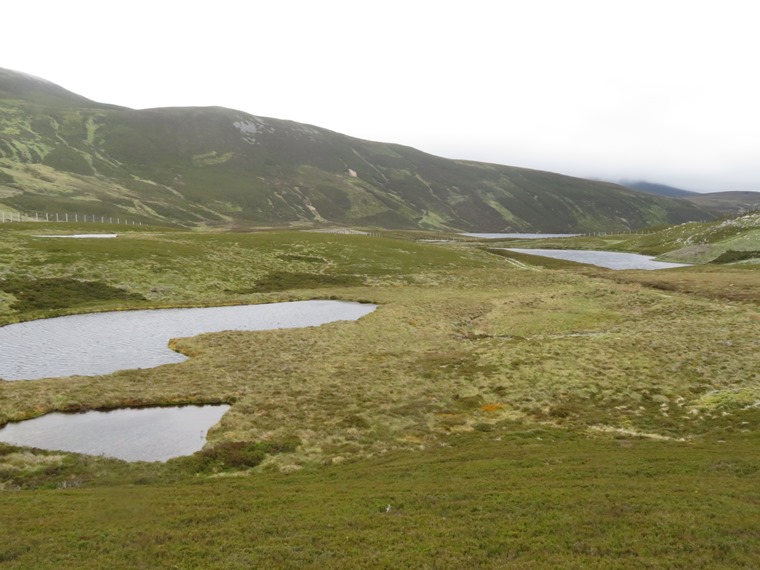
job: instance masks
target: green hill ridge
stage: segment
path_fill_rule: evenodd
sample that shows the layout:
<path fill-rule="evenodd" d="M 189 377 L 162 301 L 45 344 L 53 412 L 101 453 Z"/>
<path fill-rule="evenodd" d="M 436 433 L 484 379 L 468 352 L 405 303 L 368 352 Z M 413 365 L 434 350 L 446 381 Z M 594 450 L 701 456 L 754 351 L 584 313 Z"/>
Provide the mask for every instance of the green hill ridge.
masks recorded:
<path fill-rule="evenodd" d="M 18 72 L 0 69 L 0 209 L 18 212 L 74 212 L 88 216 L 122 216 L 146 222 L 195 226 L 349 226 L 466 231 L 590 232 L 623 230 L 658 224 L 673 224 L 713 218 L 710 211 L 683 200 L 646 194 L 612 184 L 517 167 L 440 158 L 406 146 L 362 140 L 310 125 L 259 116 L 219 107 L 136 110 L 94 102 L 47 81 Z"/>

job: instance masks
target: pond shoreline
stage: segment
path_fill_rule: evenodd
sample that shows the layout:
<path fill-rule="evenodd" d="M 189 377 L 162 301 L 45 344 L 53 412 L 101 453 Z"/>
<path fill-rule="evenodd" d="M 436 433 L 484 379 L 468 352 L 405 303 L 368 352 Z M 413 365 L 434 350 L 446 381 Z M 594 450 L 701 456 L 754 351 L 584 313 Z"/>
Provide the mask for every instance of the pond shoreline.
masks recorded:
<path fill-rule="evenodd" d="M 70 376 L 95 376 L 128 369 L 147 368 L 185 361 L 187 357 L 172 350 L 168 344 L 172 339 L 228 330 L 265 330 L 314 326 L 342 320 L 355 320 L 372 312 L 378 306 L 349 301 L 309 300 L 252 305 L 236 305 L 216 307 L 162 309 L 144 309 L 81 314 L 28 321 L 0 327 L 0 378 L 6 381 L 32 380 Z"/>
<path fill-rule="evenodd" d="M 208 430 L 219 422 L 224 414 L 231 408 L 229 404 L 205 405 L 132 407 L 112 409 L 106 411 L 94 410 L 78 413 L 53 412 L 27 420 L 6 423 L 0 430 L 0 442 L 20 446 L 34 447 L 49 450 L 110 457 L 127 461 L 165 461 L 172 458 L 191 454 L 203 448 Z"/>
<path fill-rule="evenodd" d="M 590 264 L 613 270 L 627 270 L 631 269 L 658 270 L 689 266 L 689 264 L 656 261 L 654 256 L 647 256 L 639 254 L 623 252 L 615 252 L 598 250 L 546 249 L 514 248 L 499 248 L 504 250 L 523 254 L 541 256 L 580 263 Z"/>

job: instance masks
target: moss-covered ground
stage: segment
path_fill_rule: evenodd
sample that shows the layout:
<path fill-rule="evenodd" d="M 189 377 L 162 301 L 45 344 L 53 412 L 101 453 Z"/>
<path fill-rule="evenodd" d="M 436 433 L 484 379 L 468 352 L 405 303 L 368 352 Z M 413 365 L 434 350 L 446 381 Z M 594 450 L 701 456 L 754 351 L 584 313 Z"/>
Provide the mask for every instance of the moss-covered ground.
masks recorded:
<path fill-rule="evenodd" d="M 0 318 L 4 323 L 74 312 L 154 307 L 256 303 L 313 298 L 333 298 L 378 303 L 379 309 L 360 320 L 297 330 L 216 333 L 172 341 L 172 346 L 192 357 L 183 363 L 100 376 L 0 383 L 0 424 L 50 412 L 142 405 L 227 402 L 233 407 L 210 433 L 205 451 L 160 465 L 0 446 L 0 561 L 7 568 L 140 567 L 218 568 L 277 567 L 753 568 L 760 564 L 760 462 L 757 452 L 760 411 L 760 319 L 757 265 L 693 267 L 655 272 L 614 272 L 526 256 L 495 255 L 476 242 L 425 243 L 411 239 L 301 232 L 201 233 L 141 229 L 103 240 L 68 240 L 33 237 L 53 230 L 82 231 L 76 227 L 9 224 L 0 227 Z M 28 289 L 57 303 L 19 303 L 20 292 Z"/>

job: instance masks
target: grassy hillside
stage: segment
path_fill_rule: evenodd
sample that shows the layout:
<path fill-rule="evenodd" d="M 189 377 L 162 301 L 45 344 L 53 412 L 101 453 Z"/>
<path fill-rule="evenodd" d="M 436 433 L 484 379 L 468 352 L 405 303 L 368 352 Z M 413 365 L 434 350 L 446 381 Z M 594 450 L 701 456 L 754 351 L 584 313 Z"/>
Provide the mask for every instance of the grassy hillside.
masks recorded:
<path fill-rule="evenodd" d="M 701 193 L 680 189 L 665 185 L 640 181 L 636 182 L 625 181 L 620 183 L 626 187 L 648 193 L 657 195 L 681 198 L 699 207 L 704 208 L 722 215 L 736 215 L 760 209 L 760 192 L 742 191 L 730 191 Z"/>
<path fill-rule="evenodd" d="M 163 463 L 128 463 L 102 458 L 0 445 L 0 559 L 7 568 L 140 567 L 223 568 L 268 567 L 611 568 L 652 567 L 753 568 L 760 559 L 757 531 L 760 466 L 757 455 L 760 390 L 758 338 L 760 293 L 757 264 L 715 265 L 654 272 L 663 283 L 676 284 L 693 274 L 701 289 L 636 282 L 637 272 L 614 272 L 522 256 L 516 265 L 464 238 L 437 245 L 416 240 L 430 236 L 394 232 L 392 237 L 297 232 L 211 233 L 134 228 L 111 240 L 66 240 L 34 237 L 41 233 L 82 230 L 82 225 L 15 224 L 0 225 L 0 317 L 3 323 L 64 313 L 131 308 L 249 303 L 317 298 L 372 301 L 381 307 L 361 320 L 298 330 L 217 333 L 175 341 L 172 346 L 192 357 L 183 363 L 93 377 L 0 382 L 0 423 L 61 411 L 165 404 L 227 402 L 233 407 L 210 433 L 204 452 Z M 736 297 L 725 297 L 729 278 Z"/>
<path fill-rule="evenodd" d="M 735 192 L 719 192 L 696 195 L 688 197 L 688 201 L 700 207 L 707 208 L 720 213 L 727 215 L 737 214 L 760 209 L 760 192 Z"/>
<path fill-rule="evenodd" d="M 626 187 L 648 193 L 665 196 L 676 197 L 690 197 L 698 194 L 699 193 L 662 184 L 654 183 L 643 181 L 622 181 L 621 184 Z"/>
<path fill-rule="evenodd" d="M 659 255 L 662 260 L 690 263 L 728 263 L 735 262 L 756 263 L 760 262 L 760 212 L 753 212 L 710 223 L 700 224 L 685 224 L 665 229 L 629 240 L 616 247 L 635 250 L 653 255 Z"/>
<path fill-rule="evenodd" d="M 709 212 L 688 202 L 640 193 L 615 185 L 514 167 L 443 159 L 404 146 L 359 140 L 318 127 L 252 115 L 224 108 L 170 108 L 139 111 L 94 103 L 54 85 L 0 69 L 0 210 L 68 212 L 91 216 L 127 216 L 134 221 L 184 225 L 313 226 L 336 224 L 388 228 L 413 228 L 476 231 L 608 231 L 712 218 Z"/>

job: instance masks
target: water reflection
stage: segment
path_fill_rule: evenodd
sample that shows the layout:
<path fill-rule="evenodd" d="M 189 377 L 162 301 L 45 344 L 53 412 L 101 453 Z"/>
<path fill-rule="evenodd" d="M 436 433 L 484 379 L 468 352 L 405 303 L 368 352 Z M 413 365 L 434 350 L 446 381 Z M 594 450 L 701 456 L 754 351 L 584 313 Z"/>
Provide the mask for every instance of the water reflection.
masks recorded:
<path fill-rule="evenodd" d="M 582 234 L 558 234 L 536 233 L 462 233 L 461 235 L 472 237 L 488 239 L 532 239 L 553 238 L 574 237 Z"/>
<path fill-rule="evenodd" d="M 205 443 L 208 430 L 219 421 L 230 406 L 226 405 L 198 406 L 122 409 L 104 412 L 94 411 L 78 414 L 53 413 L 22 422 L 8 424 L 0 429 L 0 441 L 15 445 L 112 457 L 129 461 L 165 461 L 171 458 L 191 454 L 201 449 Z"/>
<path fill-rule="evenodd" d="M 167 345 L 170 339 L 226 330 L 258 330 L 314 326 L 341 320 L 355 320 L 373 311 L 376 305 L 347 302 L 316 300 L 272 304 L 179 309 L 124 311 L 69 316 L 26 322 L 0 327 L 0 379 L 17 380 L 76 375 L 101 375 L 124 369 L 145 368 L 184 361 L 186 357 L 169 349 Z"/>
<path fill-rule="evenodd" d="M 636 254 L 602 251 L 575 250 L 529 249 L 521 248 L 505 248 L 506 250 L 521 253 L 548 257 L 595 265 L 616 270 L 634 269 L 653 270 L 686 266 L 687 264 L 654 261 L 654 257 Z"/>
<path fill-rule="evenodd" d="M 85 239 L 89 239 L 114 238 L 118 237 L 118 234 L 53 234 L 49 235 L 37 235 L 33 237 L 42 238 L 62 238 Z"/>

